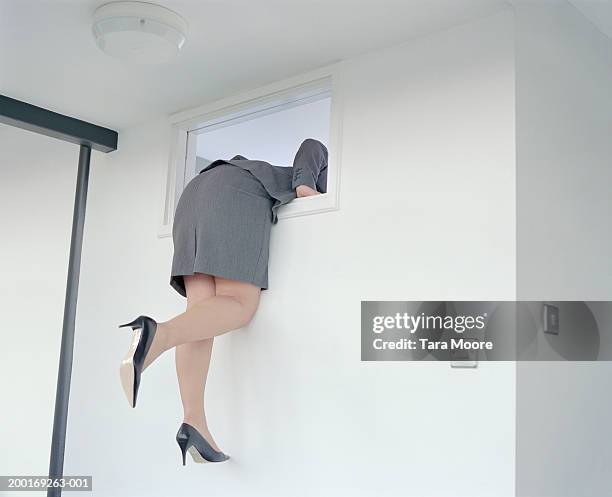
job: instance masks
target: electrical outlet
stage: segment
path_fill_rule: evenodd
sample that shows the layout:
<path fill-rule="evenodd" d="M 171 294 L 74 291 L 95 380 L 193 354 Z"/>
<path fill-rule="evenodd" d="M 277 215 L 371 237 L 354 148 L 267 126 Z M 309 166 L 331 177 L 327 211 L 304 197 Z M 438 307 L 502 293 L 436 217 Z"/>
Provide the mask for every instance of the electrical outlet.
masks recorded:
<path fill-rule="evenodd" d="M 559 334 L 559 308 L 556 306 L 548 304 L 543 304 L 543 328 L 545 333 L 557 335 Z"/>
<path fill-rule="evenodd" d="M 450 349 L 450 364 L 452 368 L 476 368 L 478 364 L 478 351 L 471 349 Z"/>

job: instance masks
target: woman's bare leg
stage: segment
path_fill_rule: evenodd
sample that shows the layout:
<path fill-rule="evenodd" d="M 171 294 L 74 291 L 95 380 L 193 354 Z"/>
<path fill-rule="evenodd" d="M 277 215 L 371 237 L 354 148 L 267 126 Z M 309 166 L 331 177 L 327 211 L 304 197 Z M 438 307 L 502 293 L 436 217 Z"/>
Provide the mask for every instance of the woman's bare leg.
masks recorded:
<path fill-rule="evenodd" d="M 145 368 L 153 362 L 160 354 L 169 349 L 185 343 L 194 342 L 214 337 L 235 329 L 243 327 L 250 322 L 258 306 L 261 289 L 253 284 L 218 277 L 214 277 L 215 283 L 215 296 L 194 303 L 191 308 L 169 320 L 164 322 L 158 322 L 155 336 L 144 363 Z"/>
<path fill-rule="evenodd" d="M 175 356 L 176 368 L 184 414 L 183 421 L 195 427 L 209 442 L 215 450 L 220 450 L 209 431 L 207 424 L 204 405 L 206 381 L 209 369 L 214 338 L 208 338 L 199 341 L 184 343 L 176 346 Z M 191 309 L 197 303 L 215 296 L 215 282 L 212 276 L 200 273 L 184 277 L 187 296 L 187 309 Z"/>

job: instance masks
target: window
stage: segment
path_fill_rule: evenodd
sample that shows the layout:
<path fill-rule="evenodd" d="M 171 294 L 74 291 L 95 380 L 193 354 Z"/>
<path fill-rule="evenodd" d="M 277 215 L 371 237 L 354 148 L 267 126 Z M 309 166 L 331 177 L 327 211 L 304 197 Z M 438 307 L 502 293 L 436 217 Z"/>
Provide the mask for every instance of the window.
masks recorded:
<path fill-rule="evenodd" d="M 278 106 L 271 110 L 250 117 L 246 120 L 236 119 L 206 126 L 191 132 L 190 136 L 195 135 L 195 160 L 188 164 L 185 179 L 187 182 L 205 166 L 217 158 L 231 158 L 238 154 L 250 159 L 264 160 L 274 165 L 289 167 L 300 144 L 305 138 L 314 138 L 329 146 L 331 96 L 326 92 L 290 103 Z"/>
<path fill-rule="evenodd" d="M 296 150 L 305 138 L 314 138 L 325 144 L 329 150 L 327 182 L 327 192 L 320 195 L 296 199 L 279 210 L 279 219 L 330 211 L 338 209 L 338 200 L 340 117 L 340 104 L 338 96 L 339 65 L 326 68 L 276 83 L 202 107 L 171 116 L 173 127 L 173 143 L 163 192 L 162 219 L 159 232 L 159 236 L 170 236 L 174 210 L 185 185 L 206 165 L 216 159 L 229 159 L 236 155 L 268 162 L 274 165 L 291 167 Z"/>

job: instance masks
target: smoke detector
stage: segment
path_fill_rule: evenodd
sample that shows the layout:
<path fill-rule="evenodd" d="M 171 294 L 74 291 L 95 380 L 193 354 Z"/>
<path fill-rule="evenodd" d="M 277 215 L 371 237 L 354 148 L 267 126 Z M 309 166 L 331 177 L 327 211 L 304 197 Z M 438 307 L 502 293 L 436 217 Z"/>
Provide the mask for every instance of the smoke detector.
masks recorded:
<path fill-rule="evenodd" d="M 178 54 L 186 41 L 188 26 L 187 22 L 176 12 L 156 4 L 132 1 L 119 1 L 102 5 L 95 11 L 92 29 L 98 47 L 110 56 L 136 63 L 151 64 L 167 62 Z"/>

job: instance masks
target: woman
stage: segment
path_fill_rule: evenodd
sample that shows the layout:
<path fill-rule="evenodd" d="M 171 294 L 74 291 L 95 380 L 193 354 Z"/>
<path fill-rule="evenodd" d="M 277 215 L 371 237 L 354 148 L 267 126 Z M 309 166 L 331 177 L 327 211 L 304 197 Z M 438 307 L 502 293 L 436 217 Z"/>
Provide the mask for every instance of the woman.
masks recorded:
<path fill-rule="evenodd" d="M 134 329 L 132 344 L 120 368 L 122 385 L 131 406 L 135 407 L 142 372 L 165 351 L 176 347 L 175 359 L 184 418 L 176 436 L 181 452 L 184 466 L 186 453 L 190 453 L 196 462 L 220 462 L 228 459 L 215 442 L 208 429 L 204 409 L 204 392 L 214 337 L 245 326 L 250 322 L 258 306 L 261 290 L 268 289 L 268 254 L 271 225 L 277 223 L 277 209 L 295 198 L 326 193 L 328 150 L 319 140 L 307 139 L 301 144 L 291 167 L 278 167 L 265 162 L 236 156 L 230 160 L 217 160 L 200 171 L 186 186 L 180 197 L 174 214 L 173 233 L 174 254 L 169 285 L 188 300 L 186 311 L 167 321 L 157 322 L 147 315 L 140 315 L 132 322 L 120 325 Z"/>

